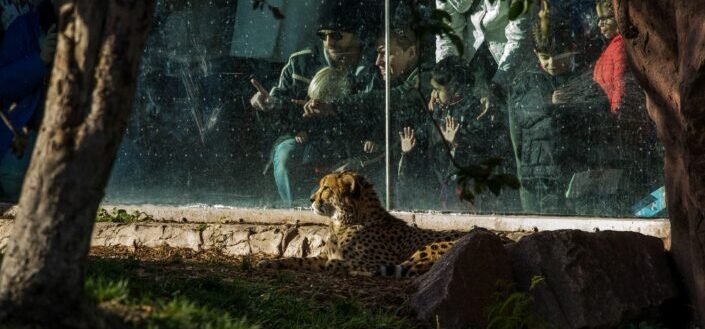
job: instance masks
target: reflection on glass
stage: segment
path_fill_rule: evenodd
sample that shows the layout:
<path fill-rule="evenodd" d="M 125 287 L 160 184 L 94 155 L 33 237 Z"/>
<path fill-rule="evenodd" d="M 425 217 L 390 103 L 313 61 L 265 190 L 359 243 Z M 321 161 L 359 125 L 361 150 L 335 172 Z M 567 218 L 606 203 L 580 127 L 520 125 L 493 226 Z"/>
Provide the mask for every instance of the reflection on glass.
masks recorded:
<path fill-rule="evenodd" d="M 384 103 L 384 80 L 390 80 L 392 196 L 394 209 L 489 213 L 521 213 L 596 216 L 655 216 L 664 214 L 659 143 L 645 109 L 645 96 L 628 69 L 622 39 L 614 22 L 610 1 L 536 1 L 532 9 L 515 21 L 507 20 L 508 1 L 471 0 L 423 1 L 391 1 L 390 44 L 384 45 L 381 0 L 283 0 L 276 3 L 285 17 L 279 20 L 267 8 L 253 9 L 249 1 L 220 0 L 206 3 L 172 0 L 158 2 L 154 26 L 144 54 L 135 107 L 109 189 L 107 202 L 229 205 L 234 206 L 294 207 L 308 206 L 311 193 L 322 174 L 334 170 L 355 170 L 365 175 L 384 199 Z M 495 172 L 515 174 L 523 186 L 518 190 L 503 189 L 499 197 L 486 190 L 471 203 L 461 199 L 456 169 L 498 157 L 504 159 Z M 450 32 L 457 37 L 434 35 L 434 9 L 448 13 Z"/>
<path fill-rule="evenodd" d="M 404 209 L 431 209 L 488 213 L 521 213 L 603 216 L 645 216 L 664 215 L 660 167 L 660 152 L 654 129 L 645 110 L 645 96 L 628 69 L 622 39 L 611 16 L 612 10 L 610 1 L 574 2 L 539 1 L 533 9 L 516 21 L 507 20 L 507 2 L 480 1 L 470 7 L 471 1 L 438 1 L 438 9 L 448 12 L 455 35 L 462 39 L 463 58 L 451 38 L 441 36 L 436 41 L 435 58 L 429 83 L 432 87 L 429 104 L 436 125 L 418 122 L 412 128 L 418 140 L 420 129 L 428 136 L 427 145 L 415 145 L 429 148 L 424 161 L 413 172 L 416 176 L 397 190 L 397 196 L 407 192 L 411 196 L 398 199 L 398 207 Z M 450 152 L 458 164 L 479 163 L 484 158 L 500 156 L 506 160 L 498 171 L 515 172 L 522 185 L 519 193 L 503 191 L 498 197 L 488 193 L 478 196 L 474 203 L 458 201 L 458 187 L 443 144 L 450 146 Z M 404 146 L 409 128 L 400 132 L 400 145 Z M 424 93 L 422 78 L 420 92 Z"/>
<path fill-rule="evenodd" d="M 175 0 L 159 2 L 154 26 L 144 56 L 137 100 L 129 129 L 114 170 L 107 201 L 118 202 L 188 204 L 192 203 L 286 207 L 308 205 L 311 192 L 321 174 L 332 169 L 362 150 L 362 143 L 349 138 L 350 128 L 335 116 L 334 100 L 365 90 L 373 79 L 374 44 L 380 24 L 380 8 L 376 1 L 330 1 L 312 0 L 280 1 L 276 4 L 285 19 L 278 19 L 268 8 L 254 9 L 249 1 L 220 1 L 204 3 Z"/>

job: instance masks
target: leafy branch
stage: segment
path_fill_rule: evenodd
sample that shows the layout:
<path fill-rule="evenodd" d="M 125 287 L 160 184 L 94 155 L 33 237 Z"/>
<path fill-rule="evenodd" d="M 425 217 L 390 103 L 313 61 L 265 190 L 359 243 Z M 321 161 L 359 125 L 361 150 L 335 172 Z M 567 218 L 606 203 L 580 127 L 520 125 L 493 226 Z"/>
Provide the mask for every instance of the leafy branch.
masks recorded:
<path fill-rule="evenodd" d="M 484 161 L 479 164 L 473 164 L 465 166 L 460 165 L 456 160 L 452 152 L 451 145 L 443 138 L 443 134 L 438 122 L 434 120 L 431 112 L 426 109 L 428 102 L 420 91 L 417 86 L 417 92 L 420 97 L 422 110 L 427 113 L 436 131 L 441 138 L 447 156 L 453 166 L 457 169 L 452 175 L 456 175 L 458 185 L 461 189 L 461 199 L 474 203 L 475 196 L 489 189 L 496 196 L 500 194 L 502 189 L 506 187 L 517 189 L 520 187 L 520 181 L 513 175 L 504 173 L 496 174 L 495 171 L 502 163 L 503 159 L 499 157 L 491 158 Z"/>
<path fill-rule="evenodd" d="M 495 195 L 499 195 L 505 186 L 517 190 L 520 186 L 520 181 L 513 175 L 504 173 L 496 174 L 496 170 L 503 162 L 502 158 L 492 158 L 477 164 L 462 166 L 455 159 L 449 144 L 444 138 L 440 126 L 433 118 L 431 112 L 426 109 L 428 102 L 420 91 L 421 87 L 417 86 L 418 93 L 422 102 L 421 106 L 428 115 L 435 128 L 436 132 L 440 135 L 447 155 L 456 172 L 451 175 L 456 175 L 458 185 L 461 189 L 461 199 L 474 202 L 475 196 L 489 189 Z M 429 10 L 422 6 L 414 6 L 412 12 L 412 24 L 414 29 L 419 35 L 422 40 L 429 35 L 436 35 L 448 38 L 457 49 L 461 58 L 465 49 L 462 39 L 455 33 L 450 25 L 451 19 L 450 14 L 442 10 L 436 9 Z M 517 19 L 528 12 L 534 0 L 498 0 L 501 1 L 511 1 L 508 15 L 510 20 Z M 448 0 L 440 0 L 445 3 Z M 489 0 L 493 2 L 497 0 Z"/>
<path fill-rule="evenodd" d="M 534 299 L 531 293 L 539 286 L 545 284 L 545 279 L 540 276 L 533 276 L 528 292 L 522 292 L 514 291 L 514 283 L 500 281 L 496 284 L 499 290 L 494 296 L 494 303 L 486 307 L 487 321 L 486 329 L 504 329 L 527 328 L 535 329 L 550 328 L 549 324 L 532 310 Z"/>
<path fill-rule="evenodd" d="M 272 14 L 275 19 L 280 20 L 284 19 L 285 17 L 283 13 L 279 7 L 275 6 L 272 5 L 267 2 L 267 0 L 252 0 L 253 10 L 263 10 L 266 8 L 270 10 Z"/>

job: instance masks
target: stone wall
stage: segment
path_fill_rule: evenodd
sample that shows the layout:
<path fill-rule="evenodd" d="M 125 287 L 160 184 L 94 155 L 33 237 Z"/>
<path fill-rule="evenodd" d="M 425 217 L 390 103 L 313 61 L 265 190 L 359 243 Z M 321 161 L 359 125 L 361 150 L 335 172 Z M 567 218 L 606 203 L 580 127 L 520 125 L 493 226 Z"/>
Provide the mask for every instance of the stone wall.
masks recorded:
<path fill-rule="evenodd" d="M 227 255 L 240 256 L 260 253 L 272 256 L 299 257 L 314 256 L 320 253 L 328 237 L 327 219 L 316 215 L 307 209 L 298 210 L 197 207 L 170 207 L 146 205 L 142 206 L 103 206 L 107 209 L 117 208 L 125 210 L 129 213 L 140 212 L 149 220 L 128 224 L 104 222 L 95 223 L 91 246 L 137 246 L 153 247 L 165 245 L 177 248 L 188 248 L 194 250 L 220 249 Z M 546 217 L 485 215 L 471 215 L 395 212 L 394 214 L 412 225 L 422 228 L 438 230 L 469 230 L 476 226 L 486 228 L 514 240 L 534 232 L 564 229 L 577 229 L 585 231 L 615 230 L 620 231 L 633 231 L 661 238 L 667 247 L 670 234 L 668 222 L 662 219 L 648 220 L 596 218 Z M 13 207 L 5 207 L 0 224 L 0 251 L 5 249 L 17 209 Z"/>

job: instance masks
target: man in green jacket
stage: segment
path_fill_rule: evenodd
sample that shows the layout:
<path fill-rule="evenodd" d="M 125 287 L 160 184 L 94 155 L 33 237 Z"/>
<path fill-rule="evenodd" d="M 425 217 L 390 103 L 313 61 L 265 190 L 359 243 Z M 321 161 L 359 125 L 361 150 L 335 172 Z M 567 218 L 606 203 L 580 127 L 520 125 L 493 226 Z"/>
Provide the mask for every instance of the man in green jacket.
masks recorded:
<path fill-rule="evenodd" d="M 378 38 L 376 65 L 379 73 L 362 92 L 327 103 L 312 99 L 304 105 L 305 117 L 331 117 L 340 121 L 342 126 L 346 128 L 348 138 L 351 140 L 352 158 L 348 168 L 363 172 L 378 188 L 378 192 L 383 192 L 384 168 L 385 98 L 384 85 L 386 65 L 385 52 L 390 51 L 390 74 L 389 78 L 391 86 L 390 100 L 391 104 L 391 162 L 394 167 L 392 181 L 398 182 L 396 168 L 402 159 L 401 142 L 398 136 L 406 127 L 419 128 L 414 131 L 416 143 L 425 146 L 427 133 L 422 127 L 428 116 L 425 109 L 426 100 L 430 94 L 429 78 L 420 69 L 420 43 L 414 31 L 404 22 L 398 22 L 399 26 L 391 31 L 389 51 L 385 48 L 383 37 Z M 423 174 L 422 170 L 415 170 L 424 163 L 426 158 L 425 147 L 418 147 L 419 151 L 411 158 L 407 157 L 404 161 L 411 161 L 404 166 L 411 169 L 408 172 L 415 176 Z M 402 206 L 408 205 L 406 201 L 415 198 L 407 194 L 398 193 L 394 201 Z M 418 177 L 408 177 L 404 180 L 413 186 Z M 370 165 L 368 159 L 380 159 L 375 163 Z M 406 190 L 414 189 L 400 188 Z"/>
<path fill-rule="evenodd" d="M 318 164 L 337 161 L 326 156 L 333 148 L 320 127 L 326 123 L 304 118 L 301 105 L 305 102 L 307 91 L 312 78 L 321 69 L 328 66 L 348 71 L 354 90 L 371 79 L 371 66 L 365 55 L 365 43 L 360 36 L 370 34 L 369 30 L 378 26 L 373 19 L 363 19 L 359 17 L 375 17 L 377 13 L 373 4 L 357 0 L 326 0 L 319 9 L 317 34 L 322 41 L 321 45 L 310 47 L 292 54 L 282 71 L 277 85 L 268 92 L 255 78 L 251 81 L 257 90 L 250 102 L 254 108 L 267 114 L 274 123 L 274 127 L 281 136 L 275 143 L 272 153 L 272 161 L 275 181 L 280 197 L 286 206 L 291 206 L 296 197 L 291 177 L 294 171 L 303 170 L 295 175 L 304 196 L 308 196 L 305 183 L 315 175 L 313 171 Z"/>

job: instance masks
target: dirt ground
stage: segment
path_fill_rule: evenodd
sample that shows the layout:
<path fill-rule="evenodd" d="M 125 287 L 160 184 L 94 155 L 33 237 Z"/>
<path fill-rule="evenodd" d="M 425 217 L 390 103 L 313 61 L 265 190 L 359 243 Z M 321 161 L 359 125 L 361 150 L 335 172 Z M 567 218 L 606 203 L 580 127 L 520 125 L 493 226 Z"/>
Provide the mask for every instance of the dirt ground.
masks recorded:
<path fill-rule="evenodd" d="M 389 312 L 403 317 L 412 316 L 406 306 L 409 294 L 413 292 L 412 280 L 375 277 L 352 276 L 321 272 L 299 272 L 288 270 L 264 270 L 253 268 L 258 261 L 267 258 L 262 256 L 240 257 L 227 256 L 215 251 L 195 251 L 188 249 L 178 249 L 167 247 L 153 248 L 105 247 L 92 247 L 90 254 L 90 258 L 115 259 L 131 259 L 145 264 L 158 263 L 159 271 L 149 270 L 154 266 L 138 267 L 138 276 L 216 277 L 225 280 L 245 280 L 253 283 L 274 284 L 281 287 L 280 292 L 324 301 L 335 298 L 353 299 L 359 302 L 368 310 Z M 282 272 L 286 272 L 287 280 L 282 280 Z"/>

